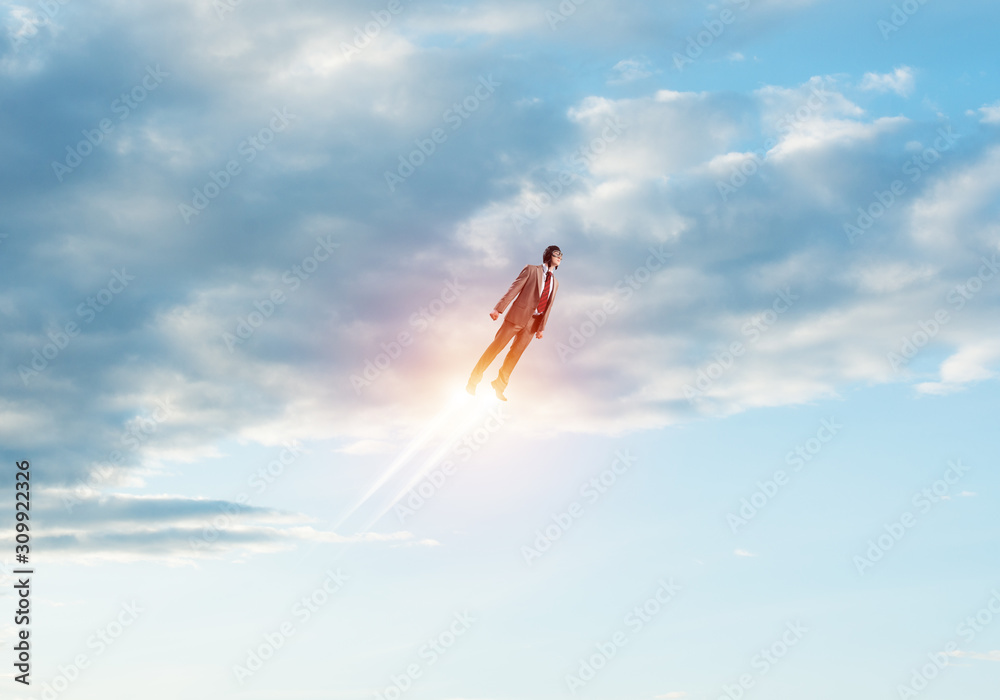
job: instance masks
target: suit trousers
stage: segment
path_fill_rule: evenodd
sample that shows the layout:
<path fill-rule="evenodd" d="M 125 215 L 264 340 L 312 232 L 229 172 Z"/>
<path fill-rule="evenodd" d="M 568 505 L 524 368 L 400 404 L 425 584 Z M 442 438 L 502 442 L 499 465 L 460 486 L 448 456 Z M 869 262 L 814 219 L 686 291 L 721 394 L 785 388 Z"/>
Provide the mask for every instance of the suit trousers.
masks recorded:
<path fill-rule="evenodd" d="M 523 352 L 531 341 L 541 320 L 541 316 L 534 316 L 527 325 L 519 327 L 504 320 L 493 341 L 483 354 L 476 365 L 470 377 L 470 382 L 477 384 L 481 381 L 485 371 L 507 344 L 513 337 L 513 343 L 504 360 L 498 376 L 498 382 L 505 388 L 509 382 L 510 375 Z"/>

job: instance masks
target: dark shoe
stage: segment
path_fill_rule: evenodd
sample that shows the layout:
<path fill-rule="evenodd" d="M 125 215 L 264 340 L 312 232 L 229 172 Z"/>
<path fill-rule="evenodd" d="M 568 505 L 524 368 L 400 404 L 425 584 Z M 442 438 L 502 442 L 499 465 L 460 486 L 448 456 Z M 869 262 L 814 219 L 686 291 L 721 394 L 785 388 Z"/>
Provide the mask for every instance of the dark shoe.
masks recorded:
<path fill-rule="evenodd" d="M 470 379 L 466 387 L 466 391 L 471 395 L 475 396 L 477 386 L 478 382 L 474 382 Z"/>
<path fill-rule="evenodd" d="M 507 401 L 507 400 L 503 393 L 505 386 L 499 383 L 499 379 L 492 382 L 491 381 L 491 385 L 494 389 L 496 393 L 497 398 L 503 401 Z"/>

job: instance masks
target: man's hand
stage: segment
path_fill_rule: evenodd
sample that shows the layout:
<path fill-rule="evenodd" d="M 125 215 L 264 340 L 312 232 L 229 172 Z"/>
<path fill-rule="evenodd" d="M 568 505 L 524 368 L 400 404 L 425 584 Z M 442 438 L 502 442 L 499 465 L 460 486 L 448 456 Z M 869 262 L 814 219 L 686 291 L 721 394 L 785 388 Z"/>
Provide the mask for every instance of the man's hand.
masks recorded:
<path fill-rule="evenodd" d="M 543 332 L 541 331 L 537 331 L 535 335 L 536 339 L 542 339 L 543 335 Z"/>
<path fill-rule="evenodd" d="M 490 316 L 493 321 L 497 320 L 499 313 L 495 310 L 494 310 L 490 312 Z"/>

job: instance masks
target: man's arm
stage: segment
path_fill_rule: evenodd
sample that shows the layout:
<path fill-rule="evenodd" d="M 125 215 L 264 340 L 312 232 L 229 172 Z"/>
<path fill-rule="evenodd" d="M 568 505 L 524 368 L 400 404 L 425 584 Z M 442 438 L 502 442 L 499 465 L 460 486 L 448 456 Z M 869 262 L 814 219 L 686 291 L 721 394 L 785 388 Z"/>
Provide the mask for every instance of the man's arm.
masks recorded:
<path fill-rule="evenodd" d="M 518 296 L 525 284 L 529 276 L 530 266 L 525 266 L 518 276 L 507 291 L 494 307 L 491 317 L 496 320 L 495 312 L 498 315 L 504 312 L 507 306 Z"/>

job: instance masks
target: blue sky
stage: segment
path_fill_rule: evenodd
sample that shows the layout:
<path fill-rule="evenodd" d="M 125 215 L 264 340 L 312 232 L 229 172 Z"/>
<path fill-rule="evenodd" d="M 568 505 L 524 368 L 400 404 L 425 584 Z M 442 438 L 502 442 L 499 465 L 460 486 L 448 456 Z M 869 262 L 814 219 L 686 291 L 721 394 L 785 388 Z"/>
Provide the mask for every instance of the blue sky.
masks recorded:
<path fill-rule="evenodd" d="M 0 1 L 0 228 L 3 458 L 33 464 L 35 681 L 28 692 L 0 673 L 1 697 L 28 698 L 148 697 L 493 699 L 573 697 L 690 700 L 992 697 L 1000 654 L 1000 570 L 995 563 L 997 478 L 991 467 L 1000 346 L 995 320 L 1000 287 L 1000 96 L 996 90 L 995 3 L 739 0 L 727 3 L 322 3 Z M 467 374 L 497 328 L 487 314 L 519 270 L 554 242 L 565 252 L 550 323 L 516 368 L 506 402 L 463 394 Z M 12 532 L 6 532 L 2 594 L 10 597 Z M 14 624 L 0 623 L 0 645 L 9 653 Z"/>

